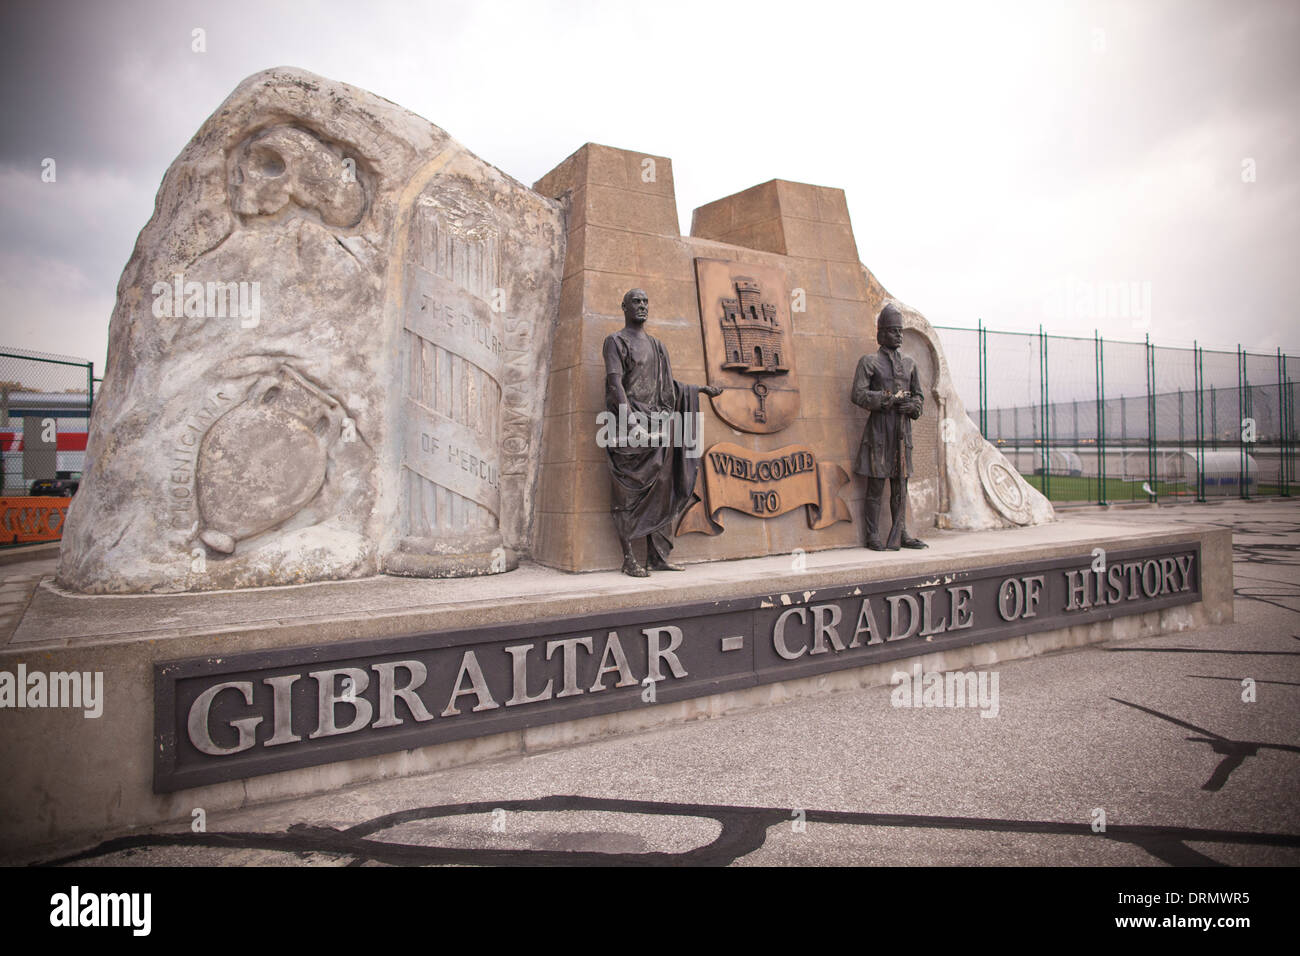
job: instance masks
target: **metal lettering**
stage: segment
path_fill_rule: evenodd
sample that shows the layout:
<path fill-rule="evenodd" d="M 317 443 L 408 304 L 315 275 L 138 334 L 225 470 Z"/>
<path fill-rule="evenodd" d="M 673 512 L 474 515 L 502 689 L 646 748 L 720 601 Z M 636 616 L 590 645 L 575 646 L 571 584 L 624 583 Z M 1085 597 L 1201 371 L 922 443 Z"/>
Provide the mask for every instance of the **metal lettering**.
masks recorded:
<path fill-rule="evenodd" d="M 932 601 L 936 592 L 932 590 L 921 591 L 922 613 L 922 628 L 919 636 L 927 637 L 947 630 L 947 618 L 941 618 L 936 626 L 933 618 Z"/>
<path fill-rule="evenodd" d="M 664 625 L 642 629 L 647 641 L 649 665 L 649 679 L 656 682 L 664 679 L 660 669 L 660 663 L 666 661 L 673 676 L 680 679 L 686 677 L 687 673 L 674 651 L 681 645 L 683 637 L 682 631 L 674 625 Z M 665 633 L 669 635 L 670 640 L 667 647 L 662 646 L 660 638 Z"/>
<path fill-rule="evenodd" d="M 553 682 L 550 678 L 541 692 L 534 696 L 529 696 L 527 692 L 527 657 L 535 645 L 527 644 L 504 647 L 504 650 L 512 656 L 512 697 L 506 701 L 506 707 L 539 702 L 551 699 Z"/>
<path fill-rule="evenodd" d="M 808 651 L 807 645 L 802 646 L 797 653 L 791 652 L 785 643 L 785 637 L 784 632 L 787 619 L 793 615 L 798 615 L 800 622 L 807 624 L 807 609 L 803 607 L 795 607 L 782 612 L 774 624 L 773 637 L 774 648 L 779 656 L 786 660 L 795 660 Z"/>
<path fill-rule="evenodd" d="M 827 652 L 826 639 L 829 638 L 832 645 L 837 652 L 845 649 L 836 629 L 841 620 L 841 608 L 835 604 L 822 604 L 813 606 L 814 624 L 814 645 L 810 653 L 815 655 Z"/>
<path fill-rule="evenodd" d="M 353 733 L 370 723 L 373 709 L 370 702 L 360 696 L 369 685 L 369 675 L 360 668 L 346 667 L 312 672 L 308 675 L 318 682 L 318 715 L 317 729 L 310 735 L 310 739 Z M 336 725 L 336 705 L 344 702 L 354 708 L 353 720 L 346 726 L 341 728 Z M 336 693 L 335 684 L 338 675 L 352 679 L 352 689 L 344 694 Z"/>
<path fill-rule="evenodd" d="M 563 688 L 555 697 L 565 697 L 577 695 L 583 693 L 577 684 L 576 648 L 580 646 L 584 647 L 590 655 L 593 649 L 593 641 L 591 637 L 573 638 L 551 641 L 547 643 L 546 660 L 550 660 L 555 649 L 563 648 Z"/>
<path fill-rule="evenodd" d="M 500 707 L 493 698 L 489 690 L 480 664 L 473 650 L 464 653 L 449 701 L 441 716 L 445 717 L 457 715 L 461 712 L 456 707 L 457 698 L 465 694 L 474 693 L 479 702 L 473 708 L 474 712 Z M 462 688 L 462 682 L 467 675 L 471 683 L 470 688 Z"/>
<path fill-rule="evenodd" d="M 264 742 L 263 746 L 268 747 L 301 741 L 301 737 L 292 732 L 291 688 L 300 678 L 301 674 L 292 674 L 263 679 L 263 683 L 273 689 L 272 715 L 273 723 L 273 736 Z"/>
<path fill-rule="evenodd" d="M 203 753 L 215 756 L 223 756 L 238 753 L 255 746 L 255 728 L 263 721 L 261 717 L 248 717 L 230 721 L 230 725 L 238 729 L 238 741 L 235 746 L 227 748 L 220 747 L 211 738 L 209 730 L 209 715 L 213 700 L 224 690 L 233 689 L 240 691 L 247 705 L 252 705 L 253 695 L 252 683 L 248 681 L 233 681 L 213 685 L 201 693 L 192 704 L 188 716 L 188 732 L 191 743 Z"/>
<path fill-rule="evenodd" d="M 920 624 L 919 605 L 916 599 L 913 595 L 905 593 L 898 595 L 890 595 L 886 599 L 890 609 L 890 633 L 886 639 L 888 641 L 896 641 L 910 638 L 916 634 Z M 909 611 L 909 620 L 907 629 L 901 633 L 899 629 L 900 619 L 899 608 L 905 603 Z"/>
<path fill-rule="evenodd" d="M 395 716 L 395 700 L 398 696 L 405 702 L 415 720 L 421 722 L 432 720 L 433 716 L 425 707 L 421 698 L 414 692 L 426 682 L 427 670 L 424 664 L 416 660 L 375 663 L 372 667 L 379 675 L 378 695 L 379 718 L 371 727 L 382 728 L 403 724 L 403 720 Z M 395 672 L 398 667 L 404 668 L 410 676 L 405 687 L 396 687 Z"/>
<path fill-rule="evenodd" d="M 864 632 L 870 635 L 867 645 L 884 643 L 884 639 L 881 635 L 876 623 L 869 599 L 865 597 L 861 603 L 858 620 L 854 635 L 849 647 L 852 648 L 860 646 L 859 636 Z"/>
<path fill-rule="evenodd" d="M 1084 571 L 1072 570 L 1065 572 L 1067 584 L 1067 594 L 1068 598 L 1065 610 L 1070 611 L 1088 608 L 1092 606 L 1087 587 L 1087 579 Z"/>
<path fill-rule="evenodd" d="M 973 595 L 973 586 L 969 585 L 949 587 L 950 599 L 950 611 L 951 623 L 948 630 L 959 630 L 973 626 L 973 612 L 969 605 Z"/>
<path fill-rule="evenodd" d="M 617 672 L 619 679 L 613 687 L 635 686 L 638 682 L 632 673 L 629 663 L 616 630 L 608 633 L 605 646 L 595 680 L 589 691 L 593 693 L 607 689 L 603 683 L 604 675 Z M 606 664 L 612 658 L 613 664 Z"/>

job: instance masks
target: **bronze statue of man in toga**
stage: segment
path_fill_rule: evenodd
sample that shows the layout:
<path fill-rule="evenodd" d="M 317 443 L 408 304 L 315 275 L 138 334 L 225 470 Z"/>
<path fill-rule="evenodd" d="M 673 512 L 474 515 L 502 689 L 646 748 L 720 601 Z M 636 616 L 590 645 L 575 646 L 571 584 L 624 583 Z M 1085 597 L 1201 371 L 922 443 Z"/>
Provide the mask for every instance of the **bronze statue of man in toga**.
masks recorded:
<path fill-rule="evenodd" d="M 912 470 L 912 443 L 911 422 L 922 415 L 923 397 L 914 360 L 901 354 L 902 314 L 891 302 L 883 307 L 877 321 L 878 352 L 863 356 L 857 366 L 851 396 L 852 403 L 871 411 L 862 438 L 854 472 L 867 478 L 865 505 L 866 547 L 873 550 L 897 550 L 901 547 L 920 549 L 928 545 L 906 533 L 907 480 Z M 890 482 L 890 505 L 892 525 L 885 543 L 881 542 L 878 526 L 885 480 Z"/>
<path fill-rule="evenodd" d="M 722 394 L 719 387 L 682 384 L 673 379 L 666 348 L 643 330 L 648 317 L 648 295 L 641 289 L 630 289 L 621 301 L 626 326 L 604 339 L 603 352 L 606 371 L 606 408 L 629 425 L 626 441 L 607 446 L 612 482 L 611 512 L 623 552 L 622 572 L 635 577 L 647 577 L 650 570 L 685 570 L 668 561 L 672 534 L 684 511 L 697 499 L 694 490 L 699 462 L 698 454 L 688 455 L 683 433 L 699 421 L 699 392 L 712 396 Z M 632 541 L 645 537 L 648 561 L 644 565 L 633 555 Z M 687 416 L 693 416 L 691 425 L 682 428 Z"/>

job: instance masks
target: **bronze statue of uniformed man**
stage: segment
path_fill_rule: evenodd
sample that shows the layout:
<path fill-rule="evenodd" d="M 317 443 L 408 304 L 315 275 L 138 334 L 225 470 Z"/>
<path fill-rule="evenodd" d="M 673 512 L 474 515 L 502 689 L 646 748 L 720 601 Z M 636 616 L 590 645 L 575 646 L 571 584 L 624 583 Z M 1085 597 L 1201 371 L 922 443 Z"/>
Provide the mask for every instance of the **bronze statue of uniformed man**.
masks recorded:
<path fill-rule="evenodd" d="M 611 512 L 623 552 L 623 573 L 638 577 L 648 576 L 649 570 L 678 571 L 685 569 L 668 561 L 673 530 L 686 509 L 697 499 L 694 490 L 699 459 L 686 453 L 682 436 L 684 417 L 699 415 L 699 392 L 717 397 L 720 387 L 687 385 L 674 380 L 665 346 L 642 329 L 648 317 L 648 295 L 641 289 L 630 289 L 621 301 L 626 325 L 606 338 L 602 347 L 606 371 L 606 409 L 614 415 L 633 420 L 633 433 L 625 444 L 607 446 L 612 480 Z M 648 560 L 644 566 L 633 553 L 633 541 L 645 537 Z"/>
<path fill-rule="evenodd" d="M 897 550 L 901 548 L 926 548 L 926 544 L 906 533 L 907 480 L 912 470 L 912 445 L 911 422 L 922 415 L 923 397 L 914 360 L 901 354 L 902 316 L 893 303 L 884 306 L 877 320 L 877 341 L 881 347 L 876 353 L 863 356 L 857 366 L 851 396 L 853 403 L 871 412 L 864 430 L 854 472 L 867 478 L 865 505 L 866 547 L 873 550 Z M 892 524 L 886 542 L 882 543 L 878 526 L 885 480 L 890 482 L 890 507 Z"/>

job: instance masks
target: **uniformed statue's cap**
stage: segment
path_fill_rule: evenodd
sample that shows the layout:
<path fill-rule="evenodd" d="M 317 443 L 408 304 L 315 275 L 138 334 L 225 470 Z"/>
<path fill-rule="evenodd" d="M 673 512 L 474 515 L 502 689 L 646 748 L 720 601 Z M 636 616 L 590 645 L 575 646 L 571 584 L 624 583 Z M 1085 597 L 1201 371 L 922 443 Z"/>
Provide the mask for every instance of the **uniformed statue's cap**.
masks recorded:
<path fill-rule="evenodd" d="M 879 315 L 877 321 L 877 329 L 883 328 L 892 327 L 902 328 L 903 324 L 903 317 L 900 311 L 891 303 L 884 306 Z"/>

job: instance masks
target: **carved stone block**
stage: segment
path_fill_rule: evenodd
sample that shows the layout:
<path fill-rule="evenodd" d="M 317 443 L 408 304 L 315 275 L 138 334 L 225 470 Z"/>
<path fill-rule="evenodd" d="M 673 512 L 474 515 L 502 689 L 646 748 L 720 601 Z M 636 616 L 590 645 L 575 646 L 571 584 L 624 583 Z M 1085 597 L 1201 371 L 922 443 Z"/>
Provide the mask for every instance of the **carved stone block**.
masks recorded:
<path fill-rule="evenodd" d="M 207 121 L 164 175 L 155 208 L 122 275 L 110 331 L 108 365 L 90 423 L 87 470 L 66 527 L 57 583 L 74 591 L 116 593 L 252 587 L 363 576 L 385 570 L 405 574 L 466 574 L 507 570 L 531 544 L 544 388 L 565 245 L 561 208 L 474 156 L 435 126 L 378 96 L 298 70 L 277 68 L 248 78 Z"/>

